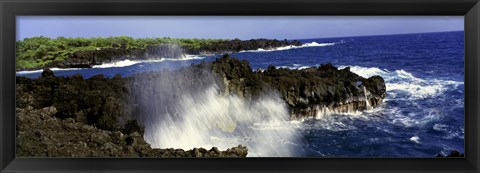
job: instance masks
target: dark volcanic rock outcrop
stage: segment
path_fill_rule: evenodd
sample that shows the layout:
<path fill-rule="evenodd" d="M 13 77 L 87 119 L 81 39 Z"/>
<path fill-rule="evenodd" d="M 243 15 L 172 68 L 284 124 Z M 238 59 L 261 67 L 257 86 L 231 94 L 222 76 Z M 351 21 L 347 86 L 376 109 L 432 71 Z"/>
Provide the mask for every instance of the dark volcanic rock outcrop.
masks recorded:
<path fill-rule="evenodd" d="M 369 107 L 375 107 L 381 103 L 386 94 L 386 89 L 384 80 L 379 76 L 374 76 L 367 79 L 353 73 L 347 68 L 339 70 L 331 64 L 327 64 L 316 67 L 299 70 L 293 70 L 284 68 L 278 69 L 272 66 L 268 67 L 265 71 L 261 71 L 253 72 L 247 61 L 229 58 L 227 54 L 213 63 L 213 69 L 221 78 L 224 84 L 226 92 L 229 92 L 246 97 L 257 96 L 271 89 L 277 90 L 284 101 L 288 104 L 293 118 L 315 117 L 318 113 L 322 114 L 326 114 L 334 112 L 341 113 L 366 110 Z"/>
<path fill-rule="evenodd" d="M 34 80 L 23 77 L 17 77 L 16 82 L 16 104 L 17 108 L 24 108 L 31 105 L 34 109 L 39 109 L 52 106 L 56 108 L 55 116 L 62 119 L 71 118 L 76 121 L 95 126 L 101 129 L 113 131 L 122 129 L 128 120 L 133 120 L 129 111 L 123 108 L 128 108 L 126 101 L 128 96 L 125 86 L 125 81 L 118 76 L 111 79 L 104 78 L 103 75 L 98 75 L 88 79 L 84 79 L 81 75 L 76 75 L 64 78 L 64 77 L 47 76 L 49 72 L 44 72 L 45 75 L 38 79 Z M 141 129 L 136 130 L 141 132 Z"/>
<path fill-rule="evenodd" d="M 81 75 L 65 77 L 55 77 L 51 70 L 45 68 L 41 78 L 33 79 L 22 77 L 16 77 L 17 156 L 92 157 L 131 157 L 135 156 L 146 157 L 246 157 L 248 148 L 242 146 L 234 147 L 220 152 L 216 147 L 209 150 L 201 148 L 196 148 L 187 151 L 180 149 L 153 149 L 143 138 L 144 128 L 137 120 L 139 114 L 144 113 L 130 97 L 132 89 L 138 82 L 137 78 L 123 78 L 119 76 L 112 78 L 106 78 L 102 75 L 97 75 L 85 80 Z M 178 78 L 187 73 L 198 75 L 203 75 L 195 68 L 201 65 L 190 68 L 181 69 Z M 144 77 L 161 77 L 145 74 Z M 152 73 L 152 75 L 161 75 L 161 73 Z"/>
<path fill-rule="evenodd" d="M 220 151 L 215 147 L 209 150 L 202 148 L 195 148 L 191 150 L 173 149 L 174 148 L 164 149 L 159 149 L 151 148 L 149 144 L 145 142 L 141 134 L 138 132 L 125 133 L 121 131 L 114 131 L 102 130 L 97 128 L 69 118 L 63 120 L 54 116 L 57 111 L 54 106 L 36 109 L 30 106 L 23 108 L 16 108 L 17 132 L 17 137 L 16 156 L 21 157 L 118 157 L 245 157 L 247 154 L 247 147 L 239 146 L 228 149 L 225 151 Z"/>
<path fill-rule="evenodd" d="M 180 99 L 179 93 L 190 94 L 200 93 L 213 84 L 218 84 L 222 95 L 234 94 L 247 99 L 256 99 L 262 96 L 277 93 L 289 107 L 292 119 L 313 117 L 319 114 L 326 114 L 330 112 L 339 112 L 360 111 L 380 104 L 386 93 L 384 80 L 378 76 L 374 76 L 367 79 L 350 72 L 348 68 L 340 70 L 330 64 L 323 65 L 302 70 L 278 69 L 270 65 L 265 71 L 252 71 L 248 62 L 229 57 L 225 55 L 214 62 L 203 62 L 199 64 L 172 71 L 165 71 L 137 74 L 130 77 L 122 77 L 118 75 L 112 78 L 106 78 L 102 75 L 97 75 L 85 80 L 81 75 L 65 77 L 55 77 L 52 71 L 46 69 L 38 79 L 31 79 L 23 77 L 16 77 L 17 135 L 19 152 L 23 156 L 39 155 L 58 156 L 85 156 L 84 151 L 90 156 L 228 156 L 245 156 L 247 152 L 246 148 L 238 147 L 221 153 L 215 149 L 208 151 L 200 149 L 190 151 L 176 150 L 159 150 L 153 149 L 143 140 L 144 128 L 140 122 L 146 122 L 140 118 L 149 112 L 147 105 L 164 107 L 166 112 L 177 112 L 168 105 L 172 103 L 178 103 L 176 99 Z M 140 141 L 137 147 L 127 147 L 136 141 Z M 70 149 L 71 147 L 79 149 L 78 153 Z M 37 131 L 31 131 L 31 127 L 37 127 Z M 154 104 L 142 103 L 155 101 Z M 39 143 L 38 147 L 34 147 L 34 143 Z"/>

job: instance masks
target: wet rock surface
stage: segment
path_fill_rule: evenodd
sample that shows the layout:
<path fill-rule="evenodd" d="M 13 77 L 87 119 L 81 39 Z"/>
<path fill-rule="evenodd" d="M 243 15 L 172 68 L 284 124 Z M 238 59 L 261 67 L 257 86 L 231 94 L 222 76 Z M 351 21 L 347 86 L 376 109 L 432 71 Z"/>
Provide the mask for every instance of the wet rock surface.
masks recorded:
<path fill-rule="evenodd" d="M 264 94 L 277 93 L 289 107 L 292 119 L 312 117 L 327 110 L 334 112 L 360 111 L 380 104 L 386 93 L 384 80 L 377 75 L 367 79 L 350 72 L 348 68 L 340 70 L 330 64 L 301 70 L 279 69 L 271 66 L 264 71 L 253 71 L 247 61 L 242 61 L 225 55 L 214 62 L 206 62 L 173 71 L 165 71 L 137 74 L 130 77 L 122 77 L 118 75 L 112 78 L 106 78 L 102 75 L 97 75 L 85 80 L 81 75 L 65 77 L 55 77 L 52 71 L 45 69 L 40 78 L 32 79 L 21 77 L 16 77 L 17 133 L 17 153 L 21 156 L 112 156 L 193 157 L 199 156 L 206 157 L 228 157 L 233 156 L 246 157 L 247 149 L 241 145 L 224 151 L 200 149 L 195 149 L 187 151 L 176 149 L 153 149 L 143 140 L 144 128 L 142 123 L 141 115 L 148 113 L 142 105 L 153 105 L 142 103 L 142 97 L 149 96 L 157 102 L 153 106 L 162 105 L 169 110 L 168 103 L 178 103 L 170 99 L 179 99 L 178 93 L 188 91 L 192 94 L 200 92 L 214 83 L 220 84 L 221 94 L 235 94 L 247 99 L 255 99 L 260 97 Z M 168 85 L 157 85 L 162 83 L 169 82 Z M 165 92 L 159 90 L 172 91 Z"/>

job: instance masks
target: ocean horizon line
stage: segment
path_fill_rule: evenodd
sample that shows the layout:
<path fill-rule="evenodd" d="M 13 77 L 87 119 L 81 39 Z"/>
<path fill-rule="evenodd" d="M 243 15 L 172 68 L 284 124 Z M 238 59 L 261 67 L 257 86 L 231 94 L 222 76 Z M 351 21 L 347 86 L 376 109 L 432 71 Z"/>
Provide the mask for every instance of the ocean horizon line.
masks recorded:
<path fill-rule="evenodd" d="M 464 32 L 464 30 L 456 30 L 452 31 L 441 31 L 427 32 L 423 32 L 405 33 L 385 34 L 375 35 L 360 35 L 344 36 L 326 37 L 307 38 L 303 38 L 287 39 L 288 40 L 302 40 L 319 39 L 329 39 L 346 38 L 364 37 L 387 36 L 402 35 L 406 35 L 423 34 L 430 34 L 441 33 L 458 32 Z"/>

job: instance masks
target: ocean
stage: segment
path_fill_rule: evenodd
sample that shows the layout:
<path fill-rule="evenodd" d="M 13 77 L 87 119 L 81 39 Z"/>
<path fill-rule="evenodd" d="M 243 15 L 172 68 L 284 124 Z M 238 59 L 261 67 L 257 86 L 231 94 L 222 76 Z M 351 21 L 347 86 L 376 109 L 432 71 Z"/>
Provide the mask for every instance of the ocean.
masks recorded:
<path fill-rule="evenodd" d="M 301 39 L 303 46 L 284 47 L 271 50 L 253 50 L 234 53 L 229 56 L 248 61 L 254 70 L 262 70 L 273 64 L 278 68 L 301 69 L 327 63 L 331 63 L 341 69 L 347 67 L 353 72 L 364 77 L 379 75 L 386 80 L 387 95 L 382 104 L 377 107 L 361 112 L 319 114 L 316 118 L 300 120 L 289 120 L 283 102 L 274 96 L 263 99 L 255 103 L 248 103 L 235 96 L 221 98 L 215 95 L 215 88 L 204 93 L 204 98 L 193 101 L 184 100 L 180 108 L 186 115 L 179 121 L 146 123 L 145 139 L 154 147 L 169 148 L 217 147 L 223 149 L 242 144 L 249 148 L 249 156 L 270 157 L 432 157 L 439 153 L 447 154 L 454 149 L 464 153 L 464 31 L 449 32 L 333 38 Z M 56 76 L 68 76 L 80 73 L 86 78 L 102 73 L 107 77 L 112 77 L 117 74 L 124 76 L 145 72 L 177 69 L 204 61 L 213 61 L 222 55 L 201 56 L 189 55 L 184 59 L 164 59 L 144 61 L 125 61 L 97 66 L 90 69 L 53 69 Z M 233 121 L 233 127 L 216 131 L 213 125 L 205 129 L 203 124 L 214 123 L 205 116 L 222 116 L 220 123 Z M 32 78 L 38 78 L 42 71 L 20 71 L 16 75 Z M 268 120 L 253 118 L 257 114 L 267 114 Z"/>

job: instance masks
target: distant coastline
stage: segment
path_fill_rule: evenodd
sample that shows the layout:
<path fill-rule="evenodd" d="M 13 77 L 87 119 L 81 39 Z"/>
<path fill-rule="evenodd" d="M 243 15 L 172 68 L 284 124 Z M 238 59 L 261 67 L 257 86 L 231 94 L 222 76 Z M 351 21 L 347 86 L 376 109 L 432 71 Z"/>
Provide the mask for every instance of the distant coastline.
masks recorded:
<path fill-rule="evenodd" d="M 296 40 L 290 41 L 286 40 L 255 39 L 247 40 L 231 39 L 233 40 L 213 39 L 199 39 L 167 38 L 144 38 L 136 39 L 125 36 L 101 38 L 67 38 L 61 37 L 54 39 L 46 37 L 36 37 L 28 38 L 16 42 L 16 71 L 31 70 L 36 70 L 44 68 L 90 68 L 96 65 L 100 65 L 104 63 L 108 63 L 125 60 L 148 60 L 166 58 L 181 58 L 187 54 L 194 55 L 220 54 L 238 52 L 246 50 L 269 49 L 288 46 L 299 46 L 303 44 Z"/>

